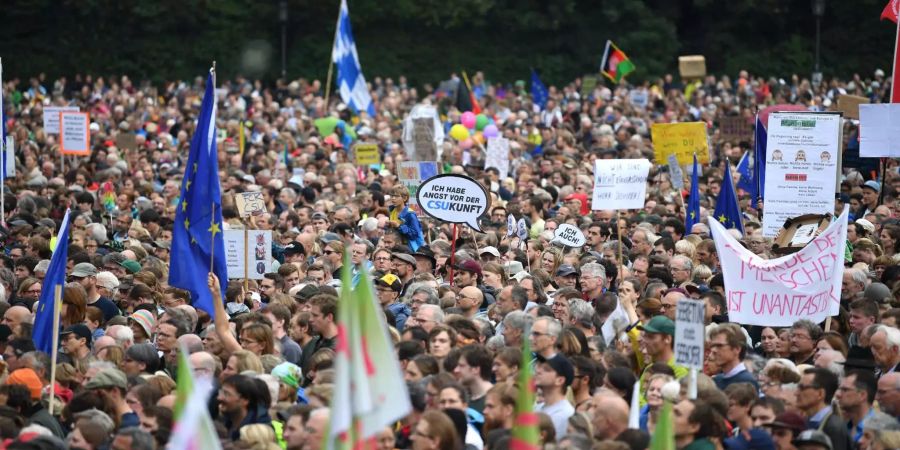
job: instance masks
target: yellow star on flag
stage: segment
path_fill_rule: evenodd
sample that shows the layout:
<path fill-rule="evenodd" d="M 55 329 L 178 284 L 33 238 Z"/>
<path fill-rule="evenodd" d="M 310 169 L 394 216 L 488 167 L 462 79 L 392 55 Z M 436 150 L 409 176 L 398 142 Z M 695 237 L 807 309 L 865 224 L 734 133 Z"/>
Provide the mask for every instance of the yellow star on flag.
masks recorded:
<path fill-rule="evenodd" d="M 189 230 L 190 224 L 190 222 L 188 218 L 185 218 L 184 222 L 184 226 L 186 230 Z"/>
<path fill-rule="evenodd" d="M 690 216 L 693 220 L 695 218 L 696 214 L 695 210 L 690 212 Z"/>
<path fill-rule="evenodd" d="M 189 191 L 190 187 L 192 183 L 192 181 L 193 180 L 189 179 L 186 181 L 186 185 L 185 190 L 188 191 Z"/>
<path fill-rule="evenodd" d="M 723 214 L 719 216 L 718 219 L 721 223 L 726 223 L 727 219 L 727 217 Z"/>
<path fill-rule="evenodd" d="M 198 165 L 197 163 L 193 163 L 193 165 L 192 169 L 193 173 L 196 173 L 198 169 Z"/>
<path fill-rule="evenodd" d="M 211 237 L 214 237 L 216 233 L 217 233 L 221 232 L 220 228 L 218 223 L 217 223 L 213 220 L 209 229 L 207 230 L 211 232 Z"/>
<path fill-rule="evenodd" d="M 186 200 L 183 200 L 182 203 L 182 211 L 185 212 L 186 212 L 186 210 L 188 203 Z"/>

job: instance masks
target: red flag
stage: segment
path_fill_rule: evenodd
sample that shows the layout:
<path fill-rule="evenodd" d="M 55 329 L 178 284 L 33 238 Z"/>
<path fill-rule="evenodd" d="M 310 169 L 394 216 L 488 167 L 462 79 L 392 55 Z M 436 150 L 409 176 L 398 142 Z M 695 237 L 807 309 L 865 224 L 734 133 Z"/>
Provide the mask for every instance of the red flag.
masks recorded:
<path fill-rule="evenodd" d="M 900 0 L 890 0 L 883 10 L 880 19 L 885 20 L 886 19 L 896 23 L 898 22 L 898 8 L 900 8 Z"/>

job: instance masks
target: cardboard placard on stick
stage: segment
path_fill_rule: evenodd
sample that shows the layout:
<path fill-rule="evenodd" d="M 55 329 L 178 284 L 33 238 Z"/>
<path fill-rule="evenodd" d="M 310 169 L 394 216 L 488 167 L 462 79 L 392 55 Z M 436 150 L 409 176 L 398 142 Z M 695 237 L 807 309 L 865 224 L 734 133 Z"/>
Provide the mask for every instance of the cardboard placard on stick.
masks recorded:
<path fill-rule="evenodd" d="M 750 141 L 753 135 L 753 129 L 751 123 L 745 118 L 738 116 L 728 116 L 720 119 L 719 124 L 719 136 L 722 141 L 738 142 L 745 141 Z"/>
<path fill-rule="evenodd" d="M 679 57 L 679 70 L 681 78 L 686 80 L 691 79 L 696 79 L 705 77 L 707 73 L 706 68 L 705 56 L 699 55 L 686 55 Z"/>
<path fill-rule="evenodd" d="M 415 152 L 414 155 L 416 161 L 434 161 L 438 160 L 437 149 L 434 139 L 434 121 L 431 117 L 413 118 L 413 136 Z"/>
<path fill-rule="evenodd" d="M 137 149 L 136 135 L 130 132 L 121 132 L 116 135 L 116 147 L 120 150 L 132 151 Z"/>
<path fill-rule="evenodd" d="M 377 144 L 357 144 L 354 148 L 355 154 L 356 166 L 366 166 L 374 164 L 379 164 L 381 161 L 378 146 Z"/>
<path fill-rule="evenodd" d="M 59 126 L 60 130 L 60 150 L 63 155 L 70 155 L 89 156 L 91 151 L 90 144 L 90 121 L 88 113 L 72 112 L 60 112 Z"/>
<path fill-rule="evenodd" d="M 243 218 L 262 214 L 268 211 L 266 205 L 262 192 L 246 192 L 235 195 L 235 203 L 240 217 Z"/>
<path fill-rule="evenodd" d="M 869 104 L 871 100 L 867 97 L 845 94 L 838 97 L 836 110 L 842 112 L 845 118 L 852 119 L 859 119 L 860 115 L 859 106 L 862 104 Z"/>

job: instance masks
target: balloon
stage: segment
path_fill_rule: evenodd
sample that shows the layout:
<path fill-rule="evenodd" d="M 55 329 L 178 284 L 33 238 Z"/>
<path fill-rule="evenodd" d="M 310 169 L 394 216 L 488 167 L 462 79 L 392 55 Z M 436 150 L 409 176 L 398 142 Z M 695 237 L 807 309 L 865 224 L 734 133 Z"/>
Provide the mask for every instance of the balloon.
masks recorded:
<path fill-rule="evenodd" d="M 467 111 L 462 114 L 461 119 L 461 124 L 465 126 L 465 128 L 470 129 L 474 128 L 476 124 L 476 117 L 474 113 Z"/>
<path fill-rule="evenodd" d="M 469 138 L 470 134 L 467 128 L 463 125 L 459 124 L 456 124 L 451 127 L 450 136 L 454 139 L 458 141 L 462 141 Z"/>
<path fill-rule="evenodd" d="M 492 124 L 488 124 L 484 129 L 483 133 L 486 138 L 495 138 L 499 136 L 499 131 L 496 125 Z"/>
<path fill-rule="evenodd" d="M 473 146 L 473 142 L 471 138 L 466 138 L 459 143 L 460 148 L 465 150 L 470 148 Z"/>
<path fill-rule="evenodd" d="M 478 131 L 481 131 L 488 125 L 489 121 L 488 117 L 483 114 L 478 114 L 476 117 L 475 126 Z"/>
<path fill-rule="evenodd" d="M 484 145 L 485 141 L 484 135 L 480 132 L 475 133 L 472 138 L 473 139 L 477 142 L 482 145 Z"/>

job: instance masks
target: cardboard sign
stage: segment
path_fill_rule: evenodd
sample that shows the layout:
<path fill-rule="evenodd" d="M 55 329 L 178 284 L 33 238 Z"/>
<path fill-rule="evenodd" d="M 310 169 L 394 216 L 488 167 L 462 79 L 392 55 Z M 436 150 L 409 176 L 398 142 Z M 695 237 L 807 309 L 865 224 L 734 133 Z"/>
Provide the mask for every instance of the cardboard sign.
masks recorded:
<path fill-rule="evenodd" d="M 592 201 L 592 210 L 632 209 L 644 207 L 648 175 L 651 163 L 645 159 L 622 159 L 620 160 L 595 160 L 594 187 Z"/>
<path fill-rule="evenodd" d="M 262 192 L 243 192 L 245 193 L 240 193 L 235 196 L 235 202 L 240 217 L 243 218 L 259 215 L 267 212 L 266 204 Z"/>
<path fill-rule="evenodd" d="M 581 95 L 584 97 L 589 97 L 593 92 L 595 90 L 598 83 L 598 76 L 594 75 L 587 75 L 582 78 Z"/>
<path fill-rule="evenodd" d="M 883 157 L 893 158 L 900 157 L 900 116 L 900 104 L 891 103 L 889 104 L 865 104 L 859 106 L 860 120 L 860 157 Z"/>
<path fill-rule="evenodd" d="M 60 118 L 59 114 L 62 112 L 78 112 L 79 108 L 76 106 L 45 106 L 43 109 L 43 123 L 44 131 L 48 134 L 60 134 Z"/>
<path fill-rule="evenodd" d="M 583 247 L 586 243 L 586 237 L 580 229 L 572 224 L 565 223 L 559 225 L 554 232 L 554 236 L 551 242 L 560 244 L 569 247 L 578 248 Z"/>
<path fill-rule="evenodd" d="M 670 154 L 667 158 L 668 166 L 670 175 L 670 179 L 672 184 L 676 189 L 680 190 L 684 189 L 684 173 L 681 167 L 678 163 L 677 158 L 674 154 Z"/>
<path fill-rule="evenodd" d="M 485 163 L 485 169 L 493 167 L 498 169 L 500 181 L 508 177 L 510 162 L 509 140 L 501 137 L 488 139 Z"/>
<path fill-rule="evenodd" d="M 749 142 L 753 136 L 753 130 L 752 126 L 745 118 L 738 116 L 728 116 L 720 119 L 719 124 L 719 135 L 721 140 L 735 143 L 745 141 Z"/>
<path fill-rule="evenodd" d="M 805 319 L 818 323 L 839 313 L 847 231 L 847 221 L 849 207 L 845 206 L 844 212 L 825 231 L 817 236 L 805 247 L 798 252 L 775 259 L 763 259 L 746 249 L 730 235 L 718 221 L 711 217 L 709 223 L 721 265 L 725 288 L 729 320 L 740 324 L 779 327 L 790 327 L 796 320 Z"/>
<path fill-rule="evenodd" d="M 86 156 L 90 155 L 90 121 L 88 113 L 72 112 L 61 112 L 59 121 L 60 135 L 60 150 L 63 155 L 73 155 Z"/>
<path fill-rule="evenodd" d="M 680 165 L 693 164 L 693 156 L 696 152 L 699 164 L 709 164 L 709 144 L 705 122 L 686 122 L 688 123 L 652 124 L 651 133 L 656 163 L 662 165 L 667 163 L 668 155 L 675 154 Z"/>
<path fill-rule="evenodd" d="M 695 369 L 702 370 L 704 357 L 705 327 L 704 323 L 705 311 L 705 304 L 702 300 L 682 299 L 677 302 L 676 311 L 674 346 L 676 364 Z"/>
<path fill-rule="evenodd" d="M 635 106 L 639 108 L 644 109 L 648 106 L 649 102 L 649 92 L 645 89 L 642 88 L 638 89 L 634 89 L 630 91 L 629 96 L 630 102 Z"/>
<path fill-rule="evenodd" d="M 130 151 L 137 150 L 136 135 L 130 132 L 121 132 L 116 135 L 116 147 L 121 150 Z"/>
<path fill-rule="evenodd" d="M 688 55 L 679 57 L 679 71 L 681 78 L 686 80 L 691 79 L 703 78 L 707 75 L 706 68 L 705 57 L 701 55 Z"/>
<path fill-rule="evenodd" d="M 434 121 L 431 117 L 412 118 L 413 130 L 414 159 L 418 161 L 434 161 L 438 160 L 438 155 L 437 148 L 434 137 Z"/>
<path fill-rule="evenodd" d="M 272 271 L 272 232 L 268 230 L 248 230 L 248 241 L 249 248 L 246 255 L 247 259 L 245 261 L 244 238 L 244 230 L 224 230 L 223 236 L 225 245 L 227 271 L 229 279 L 244 279 L 246 266 L 248 268 L 247 273 L 249 279 L 259 280 L 264 278 L 264 274 Z"/>
<path fill-rule="evenodd" d="M 380 164 L 381 160 L 378 145 L 376 144 L 358 144 L 354 146 L 355 158 L 355 164 L 358 166 L 366 166 L 376 164 Z"/>
<path fill-rule="evenodd" d="M 768 126 L 765 168 L 765 178 L 762 235 L 768 237 L 775 237 L 782 228 L 786 220 L 806 214 L 820 214 L 833 213 L 838 167 L 840 156 L 842 121 L 838 113 L 777 112 L 770 115 Z"/>
<path fill-rule="evenodd" d="M 869 104 L 871 100 L 867 97 L 843 94 L 838 97 L 836 110 L 842 112 L 845 118 L 852 119 L 860 119 L 860 105 Z"/>
<path fill-rule="evenodd" d="M 464 223 L 468 225 L 474 230 L 483 233 L 477 220 L 490 209 L 491 197 L 483 186 L 471 178 L 463 175 L 445 174 L 430 178 L 421 185 L 417 193 L 418 203 L 424 212 L 438 220 L 450 223 Z"/>

